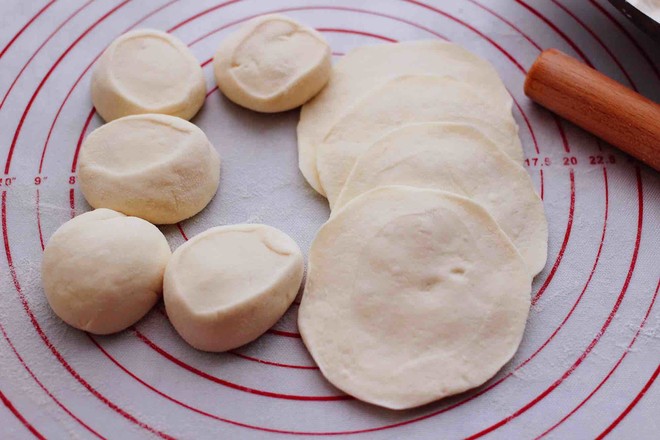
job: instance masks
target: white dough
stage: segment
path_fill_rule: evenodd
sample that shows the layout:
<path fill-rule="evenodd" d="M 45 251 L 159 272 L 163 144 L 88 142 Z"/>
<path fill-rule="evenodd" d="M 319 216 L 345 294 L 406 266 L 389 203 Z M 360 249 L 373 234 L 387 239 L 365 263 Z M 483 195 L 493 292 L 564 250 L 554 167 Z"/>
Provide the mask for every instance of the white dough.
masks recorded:
<path fill-rule="evenodd" d="M 253 341 L 276 323 L 292 303 L 299 291 L 304 269 L 303 256 L 298 246 L 289 236 L 270 226 L 253 224 L 213 227 L 190 240 L 175 251 L 166 269 L 164 285 L 164 300 L 169 318 L 178 333 L 192 346 L 200 350 L 215 352 L 227 351 Z"/>
<path fill-rule="evenodd" d="M 447 77 L 411 75 L 396 77 L 373 91 L 346 112 L 331 129 L 317 150 L 317 167 L 321 184 L 332 207 L 343 186 L 357 158 L 379 138 L 388 132 L 407 124 L 422 122 L 445 122 L 474 124 L 516 162 L 522 162 L 523 156 L 522 146 L 518 137 L 518 127 L 510 111 L 502 109 L 500 104 L 484 99 L 472 85 Z"/>
<path fill-rule="evenodd" d="M 96 208 L 108 208 L 139 217 L 156 224 L 170 224 L 178 222 L 197 214 L 208 204 L 215 194 L 219 184 L 220 168 L 220 157 L 203 132 L 193 124 L 178 117 L 155 114 L 148 114 L 125 117 L 106 124 L 95 130 L 85 139 L 80 154 L 78 175 L 80 187 L 89 204 Z"/>
<path fill-rule="evenodd" d="M 492 377 L 515 354 L 522 337 L 530 304 L 531 278 L 525 265 L 512 243 L 488 213 L 479 205 L 463 197 L 440 191 L 398 186 L 378 188 L 354 199 L 325 224 L 312 244 L 307 281 L 299 313 L 298 325 L 305 344 L 324 375 L 332 384 L 358 399 L 392 409 L 412 408 L 480 385 Z"/>
<path fill-rule="evenodd" d="M 293 109 L 305 103 L 322 89 L 329 79 L 331 70 L 331 50 L 323 36 L 316 31 L 280 14 L 269 14 L 252 19 L 222 42 L 214 58 L 214 68 L 217 84 L 223 94 L 238 105 L 260 112 L 278 112 Z"/>
<path fill-rule="evenodd" d="M 543 206 L 526 171 L 503 153 L 477 129 L 472 126 L 442 123 L 423 123 L 405 126 L 389 133 L 375 143 L 359 158 L 335 204 L 333 213 L 355 197 L 377 187 L 389 185 L 402 185 L 448 191 L 469 198 L 482 205 L 494 218 L 516 246 L 533 276 L 544 268 L 547 256 L 548 229 Z"/>
<path fill-rule="evenodd" d="M 60 318 L 73 327 L 95 334 L 108 334 L 120 331 L 132 325 L 142 318 L 161 297 L 164 270 L 171 254 L 167 241 L 159 229 L 144 220 L 107 209 L 98 209 L 80 215 L 62 225 L 49 240 L 44 252 L 42 264 L 42 279 L 46 297 L 53 310 Z"/>
<path fill-rule="evenodd" d="M 150 113 L 168 114 L 190 120 L 199 110 L 205 101 L 206 87 L 202 68 L 187 46 L 174 36 L 157 30 L 141 29 L 124 34 L 111 43 L 99 60 L 93 72 L 91 89 L 94 106 L 104 120 L 109 121 L 128 115 Z"/>
<path fill-rule="evenodd" d="M 334 123 L 349 107 L 375 88 L 394 77 L 407 74 L 422 74 L 448 76 L 469 83 L 481 97 L 495 104 L 500 104 L 504 111 L 511 111 L 513 101 L 496 71 L 490 63 L 458 45 L 436 40 L 423 40 L 359 47 L 350 51 L 335 65 L 328 85 L 312 100 L 303 106 L 298 129 L 299 166 L 304 176 L 312 187 L 318 192 L 325 195 L 318 178 L 316 166 L 316 155 L 317 147 L 323 140 Z"/>

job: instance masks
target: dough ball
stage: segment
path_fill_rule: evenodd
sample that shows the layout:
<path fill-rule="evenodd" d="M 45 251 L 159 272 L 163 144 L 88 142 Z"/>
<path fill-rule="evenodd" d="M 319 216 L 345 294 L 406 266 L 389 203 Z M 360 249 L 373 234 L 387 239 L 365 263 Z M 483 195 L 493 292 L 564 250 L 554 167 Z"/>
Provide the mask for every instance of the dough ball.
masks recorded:
<path fill-rule="evenodd" d="M 418 75 L 406 75 L 395 78 L 375 89 L 352 107 L 337 121 L 317 149 L 317 165 L 320 182 L 332 207 L 358 157 L 378 139 L 390 131 L 410 123 L 435 122 L 467 123 L 476 126 L 497 144 L 499 148 L 520 164 L 523 159 L 523 151 L 518 135 L 518 127 L 510 111 L 504 110 L 500 104 L 484 99 L 473 85 L 447 77 Z"/>
<path fill-rule="evenodd" d="M 172 224 L 193 216 L 205 208 L 218 190 L 220 171 L 220 157 L 200 128 L 182 119 L 167 115 L 147 114 L 124 117 L 102 126 L 91 133 L 84 142 L 80 153 L 78 174 L 80 187 L 89 204 L 96 208 L 108 208 L 142 218 L 156 224 Z"/>
<path fill-rule="evenodd" d="M 490 63 L 458 45 L 436 40 L 423 40 L 359 47 L 350 51 L 334 66 L 332 75 L 327 85 L 318 95 L 303 106 L 298 127 L 298 146 L 300 170 L 311 186 L 318 192 L 326 195 L 318 179 L 316 164 L 316 155 L 317 147 L 323 140 L 334 123 L 348 108 L 374 89 L 396 76 L 412 74 L 448 76 L 470 84 L 479 95 L 494 104 L 499 104 L 503 111 L 511 112 L 513 101 L 497 72 Z"/>
<path fill-rule="evenodd" d="M 329 80 L 331 69 L 331 50 L 323 36 L 314 30 L 282 15 L 271 14 L 254 18 L 243 25 L 240 30 L 226 38 L 221 44 L 215 56 L 214 67 L 217 84 L 225 96 L 237 104 L 256 111 L 269 113 L 290 110 L 303 104 L 318 93 Z"/>
<path fill-rule="evenodd" d="M 113 41 L 100 58 L 93 72 L 91 89 L 94 106 L 104 120 L 109 121 L 128 115 L 151 113 L 167 114 L 190 120 L 204 104 L 206 89 L 205 80 L 200 64 L 185 44 L 172 35 L 157 30 L 143 29 L 126 33 Z"/>
<path fill-rule="evenodd" d="M 171 254 L 167 241 L 159 229 L 146 221 L 135 217 L 128 217 L 118 212 L 107 209 L 98 209 L 78 216 L 61 226 L 49 240 L 44 252 L 42 264 L 42 279 L 46 297 L 53 310 L 60 318 L 73 327 L 95 334 L 108 334 L 120 331 L 139 321 L 159 299 L 162 291 L 164 271 Z"/>
<path fill-rule="evenodd" d="M 184 340 L 197 349 L 212 352 L 227 351 L 253 341 L 276 323 L 290 306 L 299 291 L 304 269 L 303 257 L 298 245 L 286 234 L 269 226 L 252 224 L 226 226 L 212 228 L 198 235 L 184 244 L 175 251 L 165 272 L 164 291 L 164 301 L 170 321 Z"/>
<path fill-rule="evenodd" d="M 492 377 L 515 354 L 522 337 L 530 304 L 531 280 L 528 270 L 512 243 L 488 213 L 479 204 L 448 192 L 399 186 L 376 188 L 351 201 L 322 227 L 311 248 L 308 276 L 298 321 L 303 340 L 325 377 L 335 386 L 361 400 L 392 409 L 411 408 L 479 386 Z"/>
<path fill-rule="evenodd" d="M 548 228 L 543 206 L 526 171 L 503 153 L 477 129 L 469 125 L 438 123 L 425 123 L 406 126 L 391 132 L 372 145 L 357 161 L 334 207 L 334 212 L 359 195 L 377 187 L 389 185 L 402 185 L 448 191 L 471 199 L 480 204 L 491 214 L 519 251 L 533 276 L 542 270 L 545 265 L 547 256 Z"/>

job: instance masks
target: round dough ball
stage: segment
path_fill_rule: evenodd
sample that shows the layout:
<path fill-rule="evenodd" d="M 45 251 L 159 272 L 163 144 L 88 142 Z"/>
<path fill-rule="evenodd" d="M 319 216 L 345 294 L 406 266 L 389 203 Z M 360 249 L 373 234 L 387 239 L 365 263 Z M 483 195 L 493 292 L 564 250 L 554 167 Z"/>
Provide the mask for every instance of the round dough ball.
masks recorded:
<path fill-rule="evenodd" d="M 78 216 L 61 226 L 52 236 L 45 247 L 42 264 L 42 280 L 46 297 L 52 309 L 60 318 L 73 327 L 95 334 L 108 334 L 120 331 L 139 321 L 158 301 L 162 291 L 164 271 L 171 254 L 168 242 L 158 228 L 144 220 L 107 209 L 98 209 Z"/>
<path fill-rule="evenodd" d="M 515 353 L 522 337 L 530 304 L 531 278 L 525 265 L 512 243 L 488 213 L 479 204 L 447 192 L 398 186 L 377 188 L 353 200 L 323 226 L 312 245 L 306 286 L 299 312 L 298 325 L 305 344 L 324 375 L 332 384 L 356 398 L 391 409 L 411 408 L 479 386 L 492 377 Z"/>
<path fill-rule="evenodd" d="M 334 207 L 334 212 L 359 195 L 377 187 L 389 185 L 402 185 L 448 191 L 471 199 L 480 204 L 489 212 L 512 241 L 528 266 L 533 277 L 545 267 L 547 256 L 548 228 L 542 202 L 536 193 L 530 177 L 522 166 L 516 164 L 478 130 L 471 125 L 439 123 L 423 123 L 406 126 L 389 133 L 372 145 L 357 161 Z"/>
<path fill-rule="evenodd" d="M 193 216 L 205 208 L 217 191 L 220 174 L 220 157 L 202 130 L 193 124 L 180 118 L 166 115 L 148 114 L 124 117 L 102 126 L 91 133 L 84 142 L 80 152 L 78 173 L 80 187 L 89 204 L 96 208 L 108 208 L 142 218 L 156 224 L 172 224 Z"/>
<path fill-rule="evenodd" d="M 370 92 L 394 77 L 407 74 L 448 76 L 470 84 L 483 98 L 493 103 L 499 103 L 503 111 L 511 112 L 513 101 L 494 67 L 487 61 L 456 44 L 435 40 L 421 40 L 359 47 L 350 51 L 334 66 L 332 75 L 326 87 L 313 99 L 303 106 L 297 131 L 298 137 L 299 166 L 302 173 L 312 187 L 318 192 L 326 195 L 319 181 L 316 165 L 316 149 L 338 118 L 353 104 Z"/>
<path fill-rule="evenodd" d="M 375 89 L 352 107 L 338 120 L 318 147 L 317 154 L 317 167 L 321 184 L 332 207 L 357 159 L 364 152 L 378 139 L 390 131 L 410 123 L 432 122 L 469 123 L 479 128 L 515 161 L 521 163 L 523 159 L 523 151 L 518 135 L 518 127 L 510 111 L 502 108 L 501 104 L 484 99 L 472 85 L 449 77 L 418 75 L 406 75 L 395 78 Z"/>
<path fill-rule="evenodd" d="M 226 226 L 212 228 L 194 237 L 175 251 L 165 272 L 164 289 L 164 301 L 169 319 L 182 338 L 195 348 L 205 351 L 216 352 L 227 351 L 253 341 L 276 323 L 290 306 L 299 291 L 304 271 L 303 256 L 297 244 L 286 234 L 270 226 L 252 224 Z"/>
<path fill-rule="evenodd" d="M 106 122 L 128 115 L 151 113 L 167 114 L 190 120 L 204 104 L 206 89 L 205 80 L 200 64 L 185 44 L 172 35 L 157 30 L 143 29 L 125 33 L 110 44 L 100 58 L 93 73 L 91 86 L 92 100 L 97 111 Z"/>
<path fill-rule="evenodd" d="M 214 70 L 218 86 L 225 96 L 237 104 L 256 111 L 269 113 L 289 110 L 302 105 L 318 93 L 328 81 L 331 71 L 331 50 L 323 36 L 316 31 L 280 14 L 269 14 L 252 19 L 222 42 L 214 58 Z"/>

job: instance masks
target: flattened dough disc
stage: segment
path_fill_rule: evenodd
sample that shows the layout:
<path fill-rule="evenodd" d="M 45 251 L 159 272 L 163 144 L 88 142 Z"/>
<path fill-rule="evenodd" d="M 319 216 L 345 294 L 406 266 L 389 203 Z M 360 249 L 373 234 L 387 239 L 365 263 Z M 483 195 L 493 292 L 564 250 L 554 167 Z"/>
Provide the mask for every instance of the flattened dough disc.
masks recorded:
<path fill-rule="evenodd" d="M 374 144 L 358 159 L 333 209 L 337 210 L 359 195 L 377 187 L 389 185 L 401 185 L 449 191 L 469 198 L 482 205 L 494 218 L 516 246 L 533 276 L 544 268 L 547 257 L 548 228 L 543 206 L 526 171 L 503 153 L 477 129 L 469 125 L 440 123 L 423 123 L 406 126 L 389 133 Z"/>
<path fill-rule="evenodd" d="M 398 77 L 377 88 L 346 112 L 332 128 L 317 149 L 317 165 L 320 182 L 332 207 L 343 186 L 357 158 L 379 138 L 390 131 L 410 123 L 435 122 L 469 123 L 479 128 L 515 161 L 522 162 L 523 156 L 522 146 L 518 137 L 518 127 L 510 111 L 502 109 L 500 105 L 481 97 L 472 85 L 448 77 L 413 75 Z"/>
<path fill-rule="evenodd" d="M 414 41 L 359 47 L 350 51 L 334 66 L 330 81 L 318 96 L 303 106 L 298 129 L 299 166 L 304 176 L 312 187 L 318 192 L 325 195 L 318 179 L 316 167 L 316 149 L 334 123 L 346 109 L 374 88 L 394 77 L 406 74 L 421 74 L 449 76 L 472 84 L 484 98 L 500 104 L 505 111 L 511 111 L 513 102 L 497 72 L 490 63 L 456 44 L 435 40 Z"/>
<path fill-rule="evenodd" d="M 361 400 L 392 409 L 411 408 L 479 386 L 492 377 L 515 353 L 522 337 L 530 304 L 531 278 L 525 265 L 512 243 L 483 207 L 465 198 L 441 191 L 393 186 L 376 189 L 353 200 L 322 227 L 311 248 L 307 283 L 299 313 L 299 328 L 305 344 L 326 378 L 337 387 Z"/>

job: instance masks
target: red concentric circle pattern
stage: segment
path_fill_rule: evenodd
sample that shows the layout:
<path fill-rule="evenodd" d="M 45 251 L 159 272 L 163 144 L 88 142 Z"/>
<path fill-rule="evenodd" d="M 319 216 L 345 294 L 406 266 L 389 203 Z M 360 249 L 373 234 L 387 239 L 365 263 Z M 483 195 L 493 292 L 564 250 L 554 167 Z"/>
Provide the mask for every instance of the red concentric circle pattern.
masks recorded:
<path fill-rule="evenodd" d="M 660 408 L 659 314 L 656 299 L 660 285 L 660 179 L 657 173 L 531 103 L 521 91 L 526 72 L 543 49 L 556 46 L 653 99 L 660 100 L 659 56 L 650 40 L 628 24 L 605 0 L 574 2 L 566 0 L 386 0 L 368 2 L 313 0 L 65 0 L 37 1 L 4 0 L 0 12 L 5 24 L 0 32 L 0 157 L 6 160 L 0 186 L 2 240 L 0 319 L 0 429 L 17 438 L 142 438 L 244 438 L 330 436 L 380 438 L 587 438 L 608 436 L 650 438 L 657 434 L 649 420 Z M 168 30 L 188 44 L 204 68 L 209 91 L 204 109 L 194 120 L 208 135 L 224 159 L 220 192 L 203 213 L 181 224 L 161 228 L 173 247 L 211 226 L 244 222 L 263 222 L 282 229 L 296 239 L 305 251 L 328 214 L 326 203 L 307 186 L 298 170 L 295 133 L 298 111 L 265 116 L 239 108 L 222 97 L 213 83 L 210 60 L 219 41 L 254 15 L 283 12 L 320 30 L 330 42 L 336 59 L 356 46 L 417 39 L 445 39 L 462 45 L 494 63 L 515 101 L 514 111 L 526 153 L 525 165 L 544 201 L 550 226 L 548 265 L 534 282 L 532 306 L 525 337 L 517 354 L 496 377 L 476 390 L 411 411 L 391 412 L 360 403 L 327 384 L 305 350 L 296 327 L 296 303 L 273 329 L 253 343 L 227 354 L 204 354 L 191 349 L 173 332 L 161 305 L 128 331 L 109 337 L 94 337 L 66 327 L 50 312 L 38 281 L 41 254 L 49 236 L 71 216 L 89 209 L 76 187 L 77 154 L 85 135 L 103 123 L 92 108 L 89 93 L 90 72 L 101 51 L 118 35 L 137 26 Z"/>

